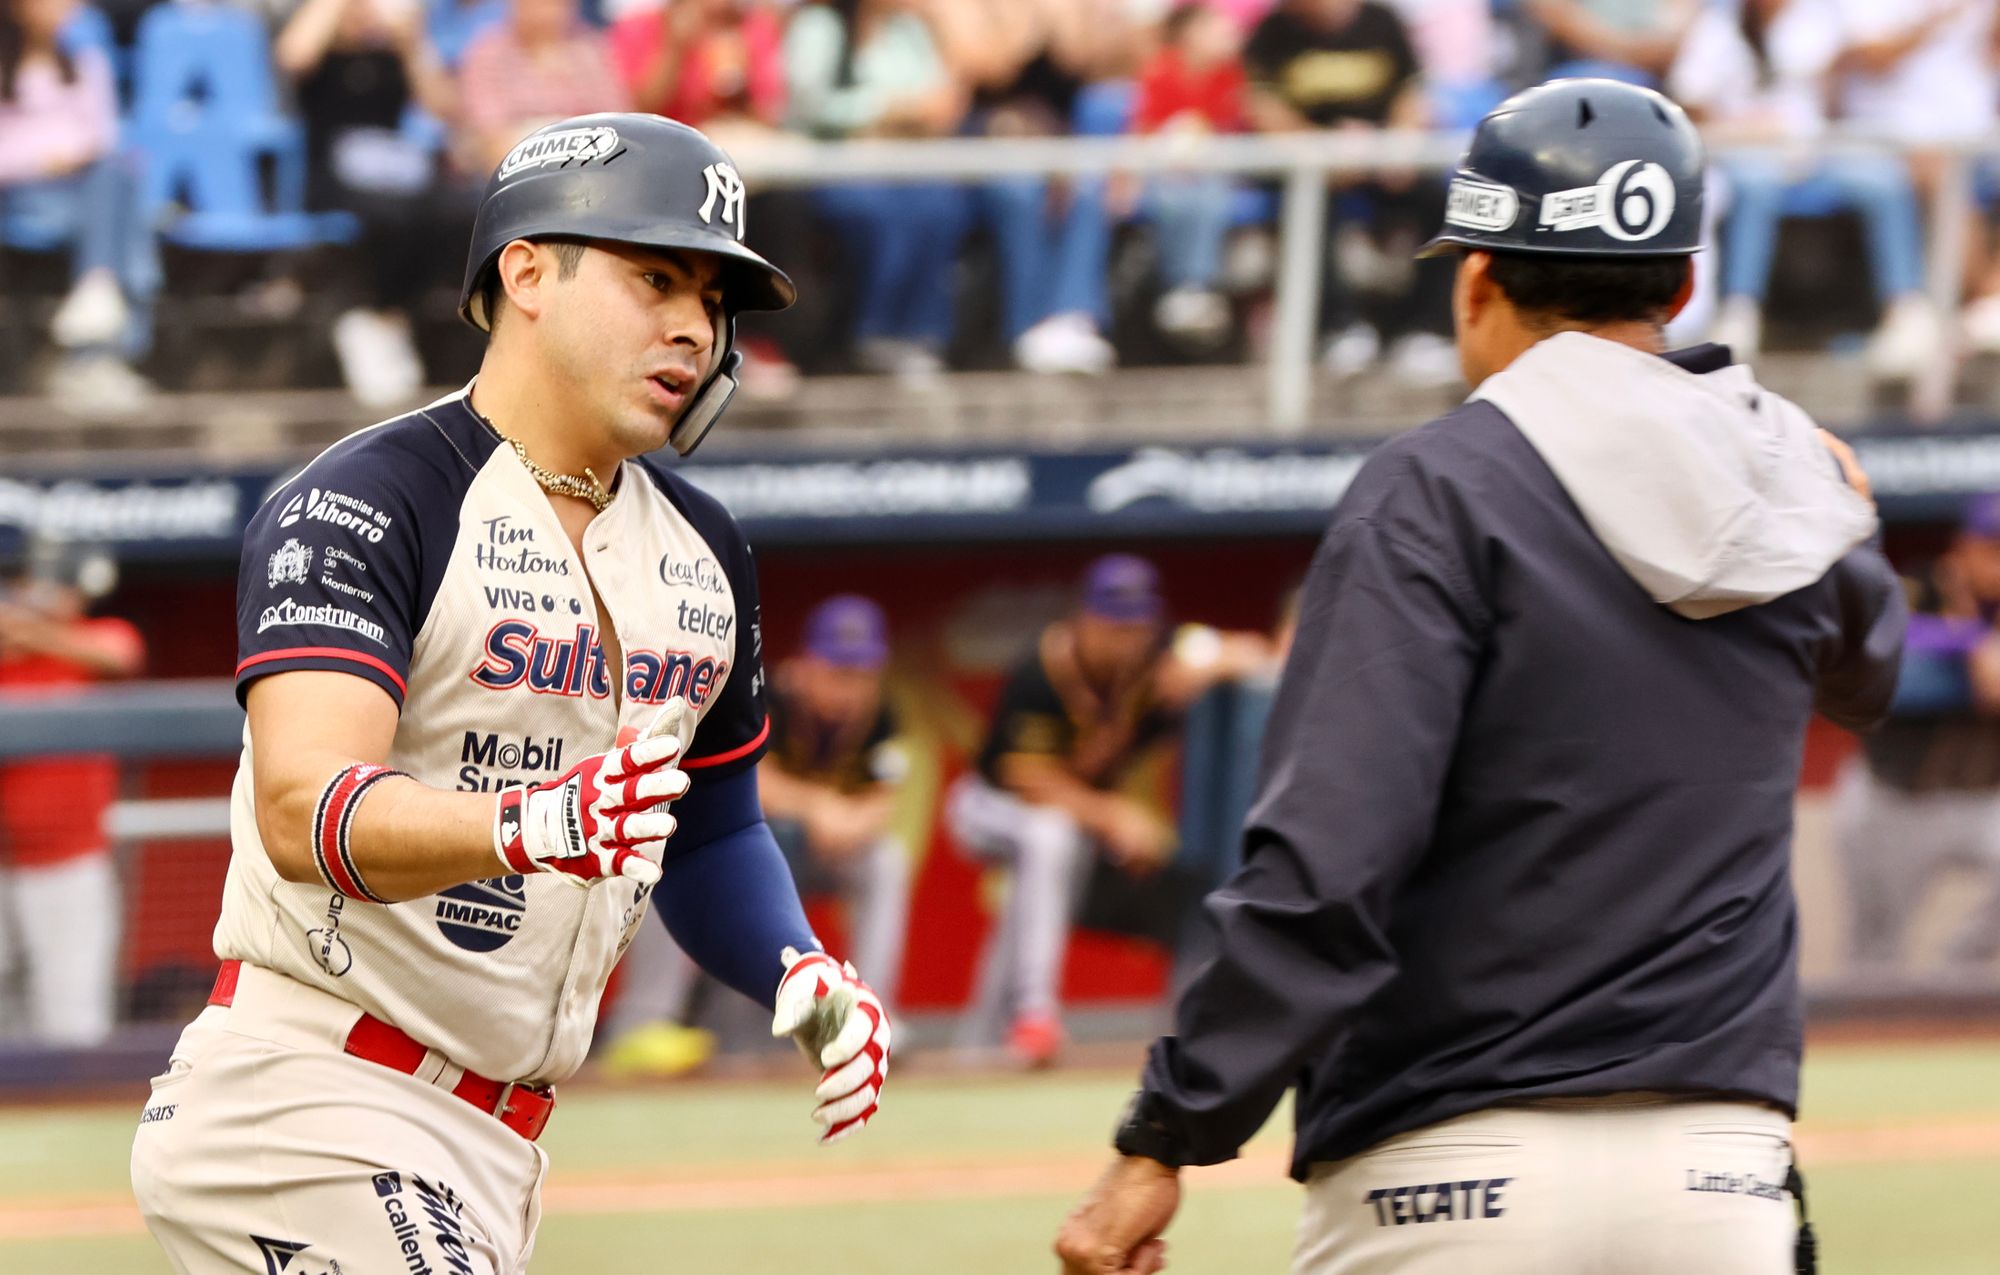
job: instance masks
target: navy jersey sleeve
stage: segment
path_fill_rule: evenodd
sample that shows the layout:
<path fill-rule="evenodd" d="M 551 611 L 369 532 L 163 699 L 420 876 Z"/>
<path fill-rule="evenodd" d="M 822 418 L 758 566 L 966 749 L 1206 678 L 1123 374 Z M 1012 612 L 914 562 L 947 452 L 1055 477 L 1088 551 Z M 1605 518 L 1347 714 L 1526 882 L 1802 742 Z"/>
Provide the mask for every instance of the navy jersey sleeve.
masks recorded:
<path fill-rule="evenodd" d="M 1822 658 L 1816 707 L 1833 722 L 1852 730 L 1867 730 L 1881 723 L 1897 690 L 1909 609 L 1900 582 L 1878 548 L 1871 544 L 1850 552 L 1831 571 L 1839 607 L 1839 633 Z"/>
<path fill-rule="evenodd" d="M 1154 1043 L 1143 1077 L 1155 1111 L 1196 1165 L 1226 1160 L 1263 1124 L 1306 1060 L 1321 1055 L 1348 1015 L 1394 977 L 1398 959 L 1389 937 L 1389 905 L 1430 844 L 1446 775 L 1490 619 L 1462 547 L 1451 542 L 1427 477 L 1396 455 L 1376 455 L 1360 474 L 1316 555 L 1302 594 L 1298 636 L 1276 692 L 1256 798 L 1245 829 L 1245 866 L 1205 904 L 1218 932 L 1218 954 L 1191 983 L 1176 1009 L 1176 1034 Z"/>
<path fill-rule="evenodd" d="M 422 620 L 424 577 L 420 524 L 392 454 L 380 447 L 347 443 L 327 453 L 264 503 L 247 527 L 239 569 L 237 695 L 241 702 L 255 679 L 275 673 L 303 669 L 342 671 L 375 683 L 402 705 L 414 636 Z"/>
<path fill-rule="evenodd" d="M 699 772 L 709 780 L 753 767 L 767 749 L 771 730 L 764 670 L 761 613 L 754 555 L 738 524 L 720 503 L 684 481 L 645 462 L 657 483 L 715 553 L 729 580 L 737 616 L 734 658 L 725 686 L 702 720 L 684 769 Z"/>

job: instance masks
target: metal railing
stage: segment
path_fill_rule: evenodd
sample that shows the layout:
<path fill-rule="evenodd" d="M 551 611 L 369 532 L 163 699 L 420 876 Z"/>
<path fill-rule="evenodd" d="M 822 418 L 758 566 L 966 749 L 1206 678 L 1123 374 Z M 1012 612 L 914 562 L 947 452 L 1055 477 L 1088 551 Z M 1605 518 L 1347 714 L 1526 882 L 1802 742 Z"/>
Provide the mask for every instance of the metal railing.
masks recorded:
<path fill-rule="evenodd" d="M 1200 173 L 1276 182 L 1281 186 L 1274 323 L 1264 403 L 1269 421 L 1283 434 L 1301 434 L 1312 420 L 1314 348 L 1331 179 L 1389 169 L 1447 171 L 1464 149 L 1463 133 L 1381 132 L 1231 136 L 1194 141 L 1163 136 L 820 142 L 786 138 L 739 150 L 738 159 L 756 186 L 799 186 L 858 181 L 940 181 L 974 183 L 999 176 Z M 2000 157 L 2000 131 L 1980 140 L 1931 147 L 1948 155 L 1929 217 L 1926 291 L 1952 334 L 1971 240 L 1975 165 L 1982 158 Z M 1956 335 L 1943 340 L 1912 391 L 1912 413 L 1926 420 L 1942 416 L 1952 405 L 1960 359 Z M 1848 132 L 1806 147 L 1718 147 L 1715 154 L 1751 153 L 1793 160 L 1842 153 L 1877 153 L 1898 148 L 1892 140 Z"/>

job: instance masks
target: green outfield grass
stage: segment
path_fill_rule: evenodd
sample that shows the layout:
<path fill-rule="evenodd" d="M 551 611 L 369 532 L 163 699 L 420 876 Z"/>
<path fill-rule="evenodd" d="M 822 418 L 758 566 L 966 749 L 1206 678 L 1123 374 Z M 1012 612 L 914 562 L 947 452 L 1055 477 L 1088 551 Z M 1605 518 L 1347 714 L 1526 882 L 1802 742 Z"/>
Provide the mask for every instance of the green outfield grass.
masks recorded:
<path fill-rule="evenodd" d="M 568 1093 L 545 1142 L 553 1158 L 550 1206 L 534 1268 L 545 1275 L 726 1275 L 819 1271 L 832 1275 L 1004 1275 L 1053 1270 L 1047 1242 L 1074 1195 L 1074 1180 L 1097 1160 L 1131 1078 L 1102 1072 L 970 1081 L 925 1075 L 896 1078 L 881 1122 L 860 1138 L 822 1153 L 812 1146 L 805 1086 L 717 1084 Z M 2000 1269 L 2000 1145 L 1966 1147 L 1963 1129 L 2000 1126 L 2000 1044 L 1839 1046 L 1817 1050 L 1807 1074 L 1807 1130 L 1845 1131 L 1907 1125 L 1911 1143 L 1871 1161 L 1848 1149 L 1809 1169 L 1826 1275 L 1991 1275 Z M 0 1271 L 12 1275 L 130 1275 L 167 1269 L 142 1233 L 22 1239 L 26 1207 L 61 1196 L 113 1202 L 122 1192 L 135 1105 L 0 1113 Z M 1299 1197 L 1275 1170 L 1268 1181 L 1193 1182 L 1187 1206 L 1170 1235 L 1174 1270 L 1194 1272 L 1283 1272 Z M 883 1183 L 877 1199 L 836 1204 L 810 1202 L 819 1176 Z M 724 1207 L 693 1208 L 677 1194 L 719 1180 L 740 1184 Z M 973 1183 L 962 1176 L 984 1162 L 1016 1168 L 1011 1178 Z M 1283 1130 L 1273 1127 L 1252 1147 L 1267 1156 L 1283 1147 Z M 759 1179 L 769 1180 L 784 1202 L 760 1202 Z M 600 1182 L 616 1187 L 608 1204 L 594 1194 Z M 902 1198 L 904 1189 L 941 1198 Z"/>

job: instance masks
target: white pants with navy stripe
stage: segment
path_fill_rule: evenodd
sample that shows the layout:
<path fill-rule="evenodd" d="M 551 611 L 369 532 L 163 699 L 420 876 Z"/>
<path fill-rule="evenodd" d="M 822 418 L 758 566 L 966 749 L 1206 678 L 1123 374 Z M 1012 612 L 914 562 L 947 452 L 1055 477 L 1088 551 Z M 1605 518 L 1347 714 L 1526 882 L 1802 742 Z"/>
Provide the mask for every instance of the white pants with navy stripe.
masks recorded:
<path fill-rule="evenodd" d="M 1347 1160 L 1313 1166 L 1292 1270 L 1304 1275 L 1791 1275 L 1796 1234 L 1795 1204 L 1783 1188 L 1791 1161 L 1790 1123 L 1782 1113 L 1755 1104 L 1687 1100 L 1655 1095 L 1623 1095 L 1602 1099 L 1561 1100 L 1474 1113 L 1397 1136 Z"/>

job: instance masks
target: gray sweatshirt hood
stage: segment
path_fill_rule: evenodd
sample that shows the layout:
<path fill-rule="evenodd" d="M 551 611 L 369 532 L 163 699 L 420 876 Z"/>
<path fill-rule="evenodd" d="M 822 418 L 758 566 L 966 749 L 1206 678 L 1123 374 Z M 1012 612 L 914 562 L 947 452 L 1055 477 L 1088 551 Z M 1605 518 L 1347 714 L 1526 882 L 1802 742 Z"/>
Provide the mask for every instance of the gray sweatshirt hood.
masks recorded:
<path fill-rule="evenodd" d="M 1775 599 L 1817 581 L 1846 553 L 1872 536 L 1878 523 L 1871 503 L 1847 485 L 1802 408 L 1758 386 L 1742 364 L 1699 375 L 1660 357 L 1583 333 L 1563 333 L 1542 342 L 1482 384 L 1472 395 L 1499 408 L 1539 452 L 1609 553 L 1654 600 L 1691 619 L 1705 619 Z"/>

